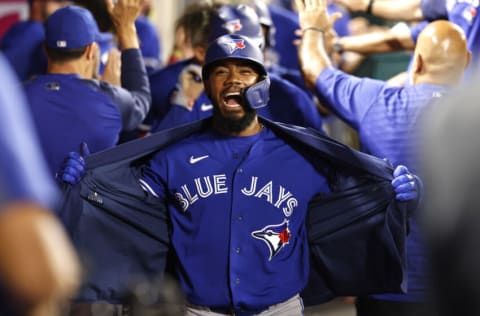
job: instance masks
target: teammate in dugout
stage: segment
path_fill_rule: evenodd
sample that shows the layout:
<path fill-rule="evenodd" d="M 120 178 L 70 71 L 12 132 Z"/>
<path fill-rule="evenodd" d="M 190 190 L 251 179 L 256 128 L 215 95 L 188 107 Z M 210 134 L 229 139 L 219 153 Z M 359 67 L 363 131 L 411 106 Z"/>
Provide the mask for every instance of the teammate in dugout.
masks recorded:
<path fill-rule="evenodd" d="M 328 15 L 323 0 L 298 1 L 299 19 L 303 29 L 307 30 L 303 35 L 299 53 L 305 80 L 322 103 L 358 132 L 362 151 L 380 157 L 388 158 L 394 166 L 401 164 L 406 166 L 415 173 L 418 169 L 419 152 L 424 145 L 419 136 L 428 115 L 425 109 L 437 108 L 438 100 L 444 95 L 451 94 L 454 88 L 459 86 L 469 63 L 471 55 L 467 48 L 467 40 L 461 28 L 451 22 L 443 20 L 434 21 L 427 25 L 418 37 L 410 73 L 411 84 L 404 87 L 394 87 L 383 81 L 351 76 L 333 68 L 326 54 L 325 48 L 329 40 L 324 38 L 322 31 L 330 27 L 332 17 Z M 357 316 L 389 316 L 426 315 L 431 307 L 431 290 L 434 283 L 430 268 L 429 249 L 424 237 L 425 233 L 418 216 L 412 216 L 410 223 L 410 233 L 407 240 L 408 280 L 408 293 L 386 293 L 369 297 L 360 297 L 356 299 Z"/>
<path fill-rule="evenodd" d="M 195 130 L 186 137 L 168 140 L 170 145 L 148 157 L 136 171 L 124 173 L 120 190 L 112 179 L 96 183 L 86 191 L 84 185 L 97 176 L 110 176 L 121 168 L 92 171 L 89 161 L 96 158 L 114 161 L 113 155 L 123 155 L 137 145 L 155 142 L 170 135 L 183 133 L 185 127 L 156 134 L 100 154 L 89 156 L 86 163 L 78 153 L 70 153 L 59 173 L 65 182 L 76 184 L 83 177 L 80 191 L 87 192 L 89 202 L 81 205 L 95 204 L 108 211 L 83 212 L 77 228 L 69 226 L 77 244 L 88 245 L 91 255 L 99 265 L 108 265 L 93 276 L 80 296 L 80 300 L 116 300 L 111 296 L 121 274 L 126 279 L 126 265 L 131 273 L 136 267 L 132 261 L 141 262 L 146 242 L 153 254 L 151 240 L 168 231 L 157 222 L 162 210 L 158 207 L 148 210 L 152 198 L 168 206 L 171 244 L 175 252 L 175 269 L 187 302 L 185 315 L 303 315 L 303 304 L 299 294 L 306 286 L 310 272 L 306 222 L 307 213 L 315 197 L 332 196 L 345 188 L 356 189 L 351 177 L 368 166 L 384 170 L 390 177 L 384 184 L 399 201 L 416 202 L 419 187 L 415 177 L 403 166 L 398 166 L 393 173 L 395 177 L 390 184 L 392 169 L 383 160 L 358 153 L 310 129 L 274 123 L 257 116 L 256 109 L 268 104 L 269 80 L 263 64 L 263 57 L 258 45 L 239 35 L 225 35 L 212 42 L 207 51 L 205 65 L 202 70 L 206 92 L 214 106 L 213 118 L 188 125 Z M 359 216 L 348 228 L 340 224 L 341 235 L 351 236 L 346 246 L 333 249 L 334 257 L 323 271 L 325 278 L 329 269 L 338 270 L 337 260 L 347 264 L 362 265 L 362 255 L 348 259 L 357 240 L 365 240 L 372 248 L 372 231 L 366 237 L 359 232 L 369 223 L 363 222 L 358 227 Z M 101 187 L 112 186 L 110 193 L 116 194 L 123 190 L 135 190 L 135 184 L 126 185 L 125 177 L 133 176 L 141 188 L 139 212 L 131 212 L 126 206 L 125 193 L 118 197 L 120 204 L 112 203 L 110 194 L 98 193 Z M 369 194 L 360 192 L 348 201 L 344 190 L 332 212 L 347 214 L 352 208 L 349 203 Z M 394 275 L 392 266 L 382 267 L 381 257 L 378 264 L 365 259 L 376 275 Z M 344 286 L 368 287 L 373 280 L 353 280 L 364 275 L 357 273 L 352 279 L 345 278 Z M 301 139 L 317 139 L 324 152 L 316 156 Z M 158 252 L 145 261 L 140 269 L 161 268 Z M 120 229 L 111 234 L 112 225 L 123 225 L 130 222 L 129 230 Z M 132 228 L 142 232 L 142 238 L 134 245 L 136 236 L 132 235 Z M 329 285 L 323 289 L 323 299 L 331 299 Z M 286 137 L 289 132 L 297 135 L 299 141 Z M 120 248 L 120 261 L 112 252 Z M 135 256 L 125 256 L 131 246 Z M 317 214 L 330 211 L 325 206 Z M 332 223 L 322 222 L 330 228 Z M 122 219 L 116 222 L 111 216 Z M 341 272 L 349 275 L 351 270 Z"/>

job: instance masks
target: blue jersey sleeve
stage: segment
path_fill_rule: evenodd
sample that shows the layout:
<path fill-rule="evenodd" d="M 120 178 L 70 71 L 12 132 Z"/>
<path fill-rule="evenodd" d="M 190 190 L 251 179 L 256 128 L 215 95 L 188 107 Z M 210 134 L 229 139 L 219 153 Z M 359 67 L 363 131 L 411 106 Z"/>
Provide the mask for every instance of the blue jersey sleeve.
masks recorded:
<path fill-rule="evenodd" d="M 477 17 L 479 6 L 480 1 L 476 0 L 447 0 L 448 19 L 452 22 L 460 26 L 464 31 L 467 37 L 470 38 L 470 33 L 472 32 L 472 28 L 475 24 L 474 22 Z"/>
<path fill-rule="evenodd" d="M 46 207 L 53 207 L 57 197 L 56 187 L 51 176 L 48 175 L 46 165 L 36 137 L 31 119 L 26 106 L 26 101 L 13 73 L 2 56 L 0 56 L 0 71 L 2 75 L 0 79 L 0 190 L 0 203 L 21 199 L 30 200 L 40 203 Z"/>
<path fill-rule="evenodd" d="M 150 108 L 151 99 L 150 90 L 150 86 L 145 68 L 140 51 L 137 49 L 130 49 L 122 51 L 122 64 L 121 75 L 122 87 L 113 86 L 105 82 L 99 82 L 100 86 L 103 91 L 112 97 L 112 98 L 117 105 L 121 113 L 123 130 L 126 131 L 132 130 L 138 127 L 140 123 L 144 120 Z"/>
<path fill-rule="evenodd" d="M 345 73 L 332 67 L 327 67 L 322 72 L 318 78 L 316 84 L 316 94 L 322 104 L 332 110 L 341 118 L 354 128 L 358 130 L 365 115 L 378 97 L 388 84 L 382 81 L 366 78 L 361 78 L 351 75 Z"/>
<path fill-rule="evenodd" d="M 447 3 L 447 9 L 449 13 L 449 20 L 458 25 L 464 30 L 467 40 L 467 46 L 473 55 L 469 65 L 466 70 L 464 78 L 474 78 L 480 68 L 480 18 L 478 14 L 480 0 L 449 0 Z"/>
<path fill-rule="evenodd" d="M 446 1 L 444 0 L 421 0 L 420 5 L 421 10 L 424 18 L 425 19 L 429 21 L 432 21 L 440 19 L 447 19 Z"/>
<path fill-rule="evenodd" d="M 141 186 L 145 191 L 154 196 L 165 200 L 167 193 L 165 177 L 167 172 L 166 159 L 164 159 L 164 152 L 159 152 L 151 159 L 146 163 L 142 170 L 142 175 L 140 181 Z"/>

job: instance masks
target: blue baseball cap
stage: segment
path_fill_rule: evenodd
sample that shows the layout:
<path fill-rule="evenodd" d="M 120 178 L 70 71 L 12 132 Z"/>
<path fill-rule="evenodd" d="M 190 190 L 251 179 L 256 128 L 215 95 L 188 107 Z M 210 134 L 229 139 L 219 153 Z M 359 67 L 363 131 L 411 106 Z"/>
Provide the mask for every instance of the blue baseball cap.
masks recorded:
<path fill-rule="evenodd" d="M 59 9 L 49 16 L 45 24 L 45 43 L 47 47 L 58 49 L 72 49 L 84 47 L 94 42 L 101 42 L 104 36 L 100 31 L 97 24 L 93 16 L 89 10 L 78 6 L 70 5 Z"/>

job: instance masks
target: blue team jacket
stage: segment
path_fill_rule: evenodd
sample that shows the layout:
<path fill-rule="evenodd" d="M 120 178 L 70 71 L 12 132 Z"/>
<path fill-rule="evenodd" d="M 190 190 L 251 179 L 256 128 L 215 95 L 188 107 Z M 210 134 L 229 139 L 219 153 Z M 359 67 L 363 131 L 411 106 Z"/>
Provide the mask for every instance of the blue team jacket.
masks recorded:
<path fill-rule="evenodd" d="M 400 293 L 406 290 L 405 238 L 407 233 L 408 214 L 406 204 L 396 201 L 391 181 L 393 170 L 390 164 L 380 159 L 354 150 L 311 129 L 273 122 L 261 118 L 262 122 L 293 147 L 310 159 L 318 159 L 335 169 L 336 175 L 331 184 L 333 193 L 327 196 L 317 196 L 311 201 L 307 218 L 308 235 L 311 253 L 311 272 L 309 284 L 302 294 L 305 305 L 316 305 L 337 296 L 354 296 L 377 293 Z M 186 136 L 210 126 L 210 118 L 158 133 L 86 157 L 86 173 L 80 183 L 74 186 L 66 185 L 60 215 L 72 237 L 73 242 L 84 259 L 88 272 L 85 283 L 78 296 L 78 301 L 91 301 L 104 300 L 114 303 L 122 303 L 128 295 L 128 285 L 132 278 L 153 278 L 164 273 L 169 249 L 169 229 L 167 208 L 163 201 L 146 194 L 138 183 L 142 164 L 157 151 Z"/>

